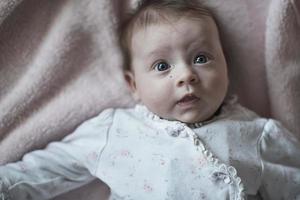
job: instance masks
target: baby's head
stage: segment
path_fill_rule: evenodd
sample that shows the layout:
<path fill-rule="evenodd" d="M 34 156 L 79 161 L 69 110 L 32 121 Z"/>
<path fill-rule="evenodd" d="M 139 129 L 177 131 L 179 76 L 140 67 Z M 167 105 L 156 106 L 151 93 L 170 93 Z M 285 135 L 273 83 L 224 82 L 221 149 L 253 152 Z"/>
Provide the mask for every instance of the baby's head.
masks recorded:
<path fill-rule="evenodd" d="M 122 28 L 121 33 L 121 44 L 125 58 L 125 78 L 135 99 L 139 101 L 147 107 L 152 112 L 165 119 L 181 121 L 187 123 L 192 123 L 204 121 L 210 118 L 218 109 L 226 96 L 228 85 L 227 67 L 219 37 L 217 26 L 210 12 L 206 9 L 194 1 L 190 0 L 144 0 L 129 20 Z"/>

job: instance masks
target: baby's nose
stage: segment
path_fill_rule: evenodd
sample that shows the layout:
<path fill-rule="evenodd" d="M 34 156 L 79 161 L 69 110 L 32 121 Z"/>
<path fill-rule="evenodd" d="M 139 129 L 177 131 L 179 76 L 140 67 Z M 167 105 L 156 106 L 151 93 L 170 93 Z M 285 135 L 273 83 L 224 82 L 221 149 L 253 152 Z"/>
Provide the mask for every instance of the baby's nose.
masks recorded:
<path fill-rule="evenodd" d="M 177 81 L 177 84 L 176 84 L 178 87 L 186 85 L 191 85 L 195 84 L 199 82 L 199 78 L 195 71 L 192 69 L 188 67 L 185 67 L 183 71 L 182 69 L 179 73 L 180 73 L 178 77 L 179 77 Z"/>

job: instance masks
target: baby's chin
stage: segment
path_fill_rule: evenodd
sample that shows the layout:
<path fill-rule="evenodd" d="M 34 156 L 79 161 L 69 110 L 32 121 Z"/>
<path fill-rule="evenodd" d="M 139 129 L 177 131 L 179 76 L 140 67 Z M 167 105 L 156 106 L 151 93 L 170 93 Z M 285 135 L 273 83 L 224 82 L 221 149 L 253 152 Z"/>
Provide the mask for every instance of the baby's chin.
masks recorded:
<path fill-rule="evenodd" d="M 172 121 L 178 121 L 189 124 L 196 123 L 198 123 L 206 121 L 210 119 L 213 115 L 214 114 L 203 115 L 203 113 L 185 113 L 180 115 L 174 116 L 166 116 L 161 118 L 163 118 Z"/>
<path fill-rule="evenodd" d="M 180 121 L 184 123 L 190 124 L 195 123 L 199 123 L 204 122 L 209 120 L 214 116 L 216 111 L 214 110 L 209 110 L 211 111 L 206 110 L 206 112 L 204 111 L 200 112 L 199 110 L 197 111 L 192 111 L 180 114 L 179 116 L 175 116 L 174 119 L 175 120 Z"/>
<path fill-rule="evenodd" d="M 174 120 L 189 124 L 198 123 L 202 123 L 200 122 L 207 121 L 205 120 L 209 118 L 204 117 L 206 118 L 202 117 L 187 117 L 184 116 L 177 118 Z"/>

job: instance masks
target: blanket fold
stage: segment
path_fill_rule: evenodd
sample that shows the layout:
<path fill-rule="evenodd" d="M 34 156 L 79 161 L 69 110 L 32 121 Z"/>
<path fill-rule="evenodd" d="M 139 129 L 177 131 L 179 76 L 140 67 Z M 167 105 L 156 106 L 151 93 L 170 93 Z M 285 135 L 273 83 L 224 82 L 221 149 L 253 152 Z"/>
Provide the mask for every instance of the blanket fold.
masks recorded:
<path fill-rule="evenodd" d="M 299 88 L 300 82 L 300 17 L 299 19 L 300 2 L 292 0 L 274 0 L 270 6 L 267 20 L 266 39 L 265 51 L 266 59 L 266 66 L 268 85 L 268 92 L 270 101 L 271 115 L 275 118 L 281 121 L 300 138 L 300 108 L 299 104 L 300 100 L 300 92 Z"/>

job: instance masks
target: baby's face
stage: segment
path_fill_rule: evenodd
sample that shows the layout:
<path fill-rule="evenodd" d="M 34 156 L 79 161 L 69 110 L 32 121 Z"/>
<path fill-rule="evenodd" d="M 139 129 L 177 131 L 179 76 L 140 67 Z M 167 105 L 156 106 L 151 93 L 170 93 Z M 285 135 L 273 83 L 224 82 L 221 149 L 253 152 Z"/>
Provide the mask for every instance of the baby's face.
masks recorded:
<path fill-rule="evenodd" d="M 171 120 L 178 120 L 187 123 L 192 123 L 204 121 L 213 115 L 224 100 L 228 86 L 227 67 L 218 35 L 217 28 L 214 22 L 211 18 L 203 16 L 201 19 L 190 19 L 185 17 L 168 22 L 150 25 L 145 28 L 140 28 L 133 33 L 131 46 L 132 64 L 132 71 L 126 74 L 126 78 L 130 86 L 134 96 L 144 104 L 152 112 L 163 118 Z"/>

